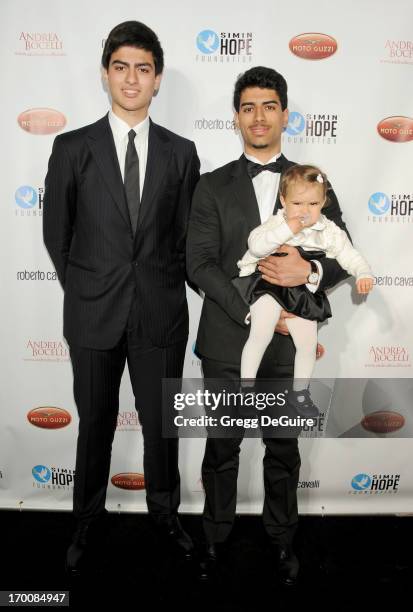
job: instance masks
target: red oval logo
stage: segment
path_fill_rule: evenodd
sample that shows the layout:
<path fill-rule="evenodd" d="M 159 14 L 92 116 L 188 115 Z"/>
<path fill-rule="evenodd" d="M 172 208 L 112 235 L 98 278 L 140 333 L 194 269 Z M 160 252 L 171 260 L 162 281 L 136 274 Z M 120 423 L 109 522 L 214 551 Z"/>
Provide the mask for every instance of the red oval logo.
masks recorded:
<path fill-rule="evenodd" d="M 144 474 L 140 473 L 120 473 L 115 475 L 111 479 L 111 483 L 118 488 L 126 490 L 141 490 L 145 488 Z"/>
<path fill-rule="evenodd" d="M 391 116 L 380 121 L 377 126 L 377 130 L 380 136 L 387 140 L 394 142 L 407 142 L 413 140 L 413 118 L 402 116 Z"/>
<path fill-rule="evenodd" d="M 399 430 L 404 426 L 405 422 L 404 416 L 396 412 L 390 411 L 376 411 L 364 417 L 361 422 L 361 426 L 368 431 L 376 433 L 390 433 Z"/>
<path fill-rule="evenodd" d="M 47 108 L 36 108 L 23 111 L 17 118 L 18 123 L 22 129 L 34 135 L 43 135 L 52 134 L 60 131 L 66 126 L 66 118 L 62 113 L 56 110 Z"/>
<path fill-rule="evenodd" d="M 333 55 L 337 51 L 338 45 L 336 40 L 331 36 L 320 33 L 303 33 L 292 38 L 289 43 L 290 51 L 298 57 L 310 60 L 319 60 L 327 58 Z"/>
<path fill-rule="evenodd" d="M 65 427 L 71 423 L 71 415 L 67 410 L 56 407 L 46 406 L 32 409 L 27 415 L 27 419 L 31 424 L 41 428 L 50 429 L 56 429 Z"/>

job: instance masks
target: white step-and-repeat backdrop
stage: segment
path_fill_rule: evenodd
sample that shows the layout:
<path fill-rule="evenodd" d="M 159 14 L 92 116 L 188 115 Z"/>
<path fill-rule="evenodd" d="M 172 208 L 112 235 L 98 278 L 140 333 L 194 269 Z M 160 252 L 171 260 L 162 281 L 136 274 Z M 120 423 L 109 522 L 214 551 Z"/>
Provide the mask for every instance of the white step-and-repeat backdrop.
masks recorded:
<path fill-rule="evenodd" d="M 349 0 L 342 2 L 295 0 L 294 4 L 275 0 L 260 6 L 241 0 L 137 3 L 132 1 L 3 0 L 0 8 L 2 73 L 1 154 L 1 260 L 2 272 L 1 329 L 2 339 L 0 457 L 0 508 L 70 509 L 73 486 L 77 416 L 72 394 L 72 371 L 62 331 L 62 292 L 42 241 L 42 206 L 46 168 L 55 134 L 91 123 L 106 113 L 110 104 L 101 82 L 100 59 L 105 38 L 114 24 L 131 19 L 143 21 L 157 32 L 165 50 L 166 66 L 161 89 L 150 110 L 153 120 L 195 141 L 205 172 L 241 155 L 241 142 L 233 129 L 232 88 L 239 73 L 255 65 L 272 66 L 286 76 L 289 86 L 290 123 L 283 136 L 283 151 L 292 160 L 319 164 L 330 176 L 355 243 L 371 263 L 376 276 L 376 287 L 366 301 L 358 299 L 351 280 L 331 292 L 333 318 L 319 330 L 325 353 L 316 366 L 315 376 L 334 378 L 340 403 L 335 415 L 336 438 L 301 439 L 302 465 L 299 499 L 301 513 L 352 513 L 413 512 L 413 439 L 412 395 L 409 384 L 412 375 L 413 211 L 413 5 L 410 0 Z M 127 371 L 122 382 L 121 401 L 108 490 L 108 509 L 124 511 L 145 511 L 142 466 L 142 440 Z M 241 455 L 238 511 L 259 513 L 262 502 L 262 443 L 245 439 Z M 204 439 L 181 440 L 182 511 L 199 512 L 204 504 L 200 473 Z M 202 299 L 188 291 L 192 321 L 184 375 L 200 378 L 200 364 L 193 351 Z M 380 387 L 383 379 L 406 378 L 397 399 Z"/>

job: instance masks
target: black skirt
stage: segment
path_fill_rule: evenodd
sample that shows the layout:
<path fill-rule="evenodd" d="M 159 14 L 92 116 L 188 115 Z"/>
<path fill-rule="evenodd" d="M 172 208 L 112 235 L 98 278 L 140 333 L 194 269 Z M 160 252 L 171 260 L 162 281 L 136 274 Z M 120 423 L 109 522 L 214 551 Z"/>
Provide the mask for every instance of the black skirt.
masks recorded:
<path fill-rule="evenodd" d="M 232 281 L 244 300 L 248 305 L 252 305 L 261 295 L 268 294 L 272 296 L 280 305 L 284 310 L 303 318 L 316 321 L 321 322 L 332 316 L 329 301 L 324 291 L 317 291 L 313 293 L 309 291 L 305 284 L 295 287 L 283 287 L 269 283 L 263 279 L 260 272 L 256 271 L 252 275 L 244 277 L 236 277 Z M 301 255 L 305 260 L 321 259 L 325 257 L 325 253 L 321 251 L 306 251 L 298 246 Z M 282 255 L 277 253 L 274 255 Z"/>

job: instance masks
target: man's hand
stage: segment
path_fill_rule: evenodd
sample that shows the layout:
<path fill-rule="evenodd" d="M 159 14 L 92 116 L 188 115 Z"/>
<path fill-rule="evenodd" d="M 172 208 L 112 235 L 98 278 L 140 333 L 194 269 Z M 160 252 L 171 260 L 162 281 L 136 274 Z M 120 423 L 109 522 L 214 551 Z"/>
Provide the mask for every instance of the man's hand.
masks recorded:
<path fill-rule="evenodd" d="M 280 334 L 285 336 L 289 335 L 289 331 L 286 323 L 286 319 L 293 318 L 297 315 L 289 313 L 284 310 L 282 310 L 278 321 L 274 331 Z M 324 346 L 317 342 L 316 353 L 316 360 L 320 359 L 324 355 L 325 351 Z"/>
<path fill-rule="evenodd" d="M 289 335 L 289 331 L 285 321 L 285 319 L 291 318 L 295 318 L 293 317 L 297 316 L 284 310 L 282 310 L 278 321 L 274 331 L 280 334 L 285 336 Z"/>
<path fill-rule="evenodd" d="M 307 278 L 311 271 L 311 266 L 309 262 L 302 258 L 298 250 L 294 247 L 287 245 L 282 245 L 277 251 L 277 253 L 287 253 L 287 255 L 279 257 L 271 255 L 259 261 L 258 269 L 262 274 L 262 278 L 269 283 L 286 287 L 293 287 L 307 283 Z"/>
<path fill-rule="evenodd" d="M 323 356 L 325 352 L 324 346 L 319 343 L 317 343 L 316 354 L 316 358 L 317 360 L 323 357 Z"/>

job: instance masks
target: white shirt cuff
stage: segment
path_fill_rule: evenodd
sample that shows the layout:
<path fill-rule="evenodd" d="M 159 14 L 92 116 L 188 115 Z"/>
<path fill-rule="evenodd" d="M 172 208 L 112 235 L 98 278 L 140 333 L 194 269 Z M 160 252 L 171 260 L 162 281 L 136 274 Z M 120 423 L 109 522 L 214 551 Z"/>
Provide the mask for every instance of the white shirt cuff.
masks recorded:
<path fill-rule="evenodd" d="M 306 286 L 310 292 L 314 293 L 318 290 L 323 274 L 323 269 L 321 263 L 317 260 L 310 260 L 312 261 L 316 264 L 318 271 L 319 277 L 318 282 L 317 284 L 313 284 L 307 283 Z"/>

